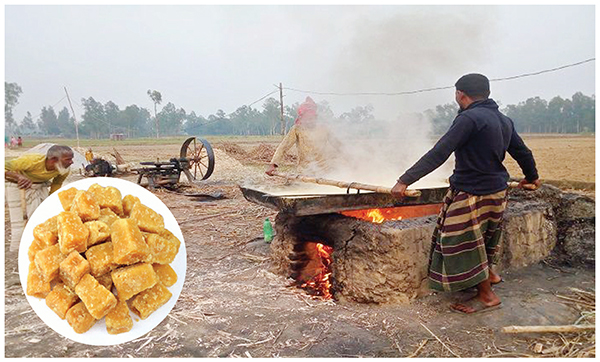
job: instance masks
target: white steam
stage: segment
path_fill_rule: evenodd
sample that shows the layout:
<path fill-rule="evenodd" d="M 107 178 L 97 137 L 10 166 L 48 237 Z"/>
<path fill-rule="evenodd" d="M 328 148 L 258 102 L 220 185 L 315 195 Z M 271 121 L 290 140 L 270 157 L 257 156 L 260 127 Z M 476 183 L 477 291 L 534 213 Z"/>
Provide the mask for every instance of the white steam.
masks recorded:
<path fill-rule="evenodd" d="M 320 88 L 342 93 L 369 92 L 391 93 L 451 85 L 465 73 L 479 72 L 486 59 L 487 47 L 493 45 L 487 36 L 494 26 L 494 7 L 405 7 L 406 11 L 392 14 L 384 21 L 373 21 L 367 16 L 354 19 L 353 26 L 346 30 L 353 34 L 343 49 Z M 325 148 L 326 157 L 332 161 L 328 170 L 309 167 L 305 169 L 306 175 L 350 182 L 358 182 L 382 186 L 392 187 L 398 178 L 434 145 L 439 137 L 431 134 L 431 122 L 421 113 L 427 109 L 453 101 L 454 89 L 397 96 L 376 95 L 368 96 L 330 96 L 310 95 L 318 103 L 325 101 L 331 104 L 335 113 L 346 112 L 355 107 L 370 104 L 374 107 L 375 119 L 362 123 L 349 123 L 338 118 L 320 119 L 328 128 L 333 139 L 331 143 L 339 146 Z M 454 165 L 454 155 L 448 161 L 434 172 L 411 186 L 411 188 L 425 188 L 446 185 Z"/>

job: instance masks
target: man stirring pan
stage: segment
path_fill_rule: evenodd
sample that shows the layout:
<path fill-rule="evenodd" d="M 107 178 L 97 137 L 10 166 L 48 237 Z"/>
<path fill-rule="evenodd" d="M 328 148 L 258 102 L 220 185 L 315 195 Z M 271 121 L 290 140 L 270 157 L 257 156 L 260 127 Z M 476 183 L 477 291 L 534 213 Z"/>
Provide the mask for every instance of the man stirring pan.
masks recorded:
<path fill-rule="evenodd" d="M 465 302 L 450 305 L 453 311 L 468 314 L 499 308 L 502 302 L 492 289 L 492 285 L 502 281 L 501 277 L 492 271 L 491 266 L 497 262 L 496 251 L 501 234 L 501 225 L 507 201 L 507 183 L 509 175 L 503 164 L 506 151 L 517 161 L 525 176 L 519 186 L 529 183 L 539 187 L 540 183 L 533 155 L 516 131 L 512 120 L 501 113 L 495 101 L 489 98 L 489 80 L 482 74 L 466 74 L 456 82 L 455 98 L 460 107 L 459 112 L 447 133 L 437 142 L 435 146 L 401 176 L 391 192 L 397 197 L 404 197 L 407 186 L 417 181 L 443 164 L 454 151 L 456 160 L 455 168 L 450 180 L 450 187 L 445 199 L 434 231 L 429 263 L 429 283 L 431 288 L 439 291 L 454 292 L 477 286 L 477 296 Z"/>
<path fill-rule="evenodd" d="M 73 162 L 73 151 L 68 146 L 58 145 L 52 145 L 45 154 L 26 154 L 5 163 L 6 198 L 9 209 L 9 215 L 11 226 L 11 236 L 10 251 L 13 252 L 18 250 L 25 223 L 23 215 L 22 205 L 21 190 L 25 190 L 26 212 L 28 218 L 32 215 L 35 209 L 52 193 L 59 189 L 69 174 L 69 168 Z"/>

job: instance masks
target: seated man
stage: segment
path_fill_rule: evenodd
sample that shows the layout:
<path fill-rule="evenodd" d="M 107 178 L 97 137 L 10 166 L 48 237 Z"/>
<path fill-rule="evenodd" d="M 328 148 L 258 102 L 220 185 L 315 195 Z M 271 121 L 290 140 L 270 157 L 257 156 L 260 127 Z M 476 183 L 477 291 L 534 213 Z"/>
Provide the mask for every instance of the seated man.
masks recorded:
<path fill-rule="evenodd" d="M 272 176 L 277 167 L 283 160 L 285 153 L 295 145 L 298 153 L 298 164 L 299 172 L 310 170 L 311 173 L 318 173 L 328 169 L 332 161 L 332 157 L 334 153 L 326 148 L 331 145 L 335 149 L 339 148 L 336 141 L 326 127 L 319 122 L 317 111 L 317 104 L 308 96 L 305 101 L 300 105 L 295 123 L 281 142 L 276 151 L 266 172 L 268 175 Z"/>
<path fill-rule="evenodd" d="M 73 162 L 73 151 L 68 146 L 52 145 L 45 154 L 26 154 L 5 163 L 6 199 L 8 204 L 11 227 L 11 237 L 10 252 L 17 251 L 24 227 L 24 222 L 21 195 L 21 189 L 25 190 L 27 218 L 31 216 L 36 208 L 52 193 L 59 189 L 69 174 L 69 168 Z"/>

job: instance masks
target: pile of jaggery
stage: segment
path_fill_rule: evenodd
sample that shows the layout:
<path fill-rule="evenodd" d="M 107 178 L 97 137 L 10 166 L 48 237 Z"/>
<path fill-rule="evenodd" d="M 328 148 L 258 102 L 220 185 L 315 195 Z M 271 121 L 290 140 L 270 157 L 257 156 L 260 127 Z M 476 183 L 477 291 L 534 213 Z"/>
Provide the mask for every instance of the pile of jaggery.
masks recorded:
<path fill-rule="evenodd" d="M 104 318 L 108 334 L 118 334 L 130 331 L 133 326 L 130 310 L 144 320 L 169 300 L 173 294 L 166 288 L 176 284 L 177 276 L 169 264 L 175 259 L 180 247 L 180 240 L 164 227 L 164 221 L 162 216 L 142 203 L 138 197 L 127 195 L 123 198 L 117 188 L 111 186 L 103 187 L 95 183 L 86 190 L 72 188 L 59 192 L 58 196 L 64 210 L 33 228 L 34 239 L 28 250 L 30 263 L 27 281 L 27 295 L 45 299 L 47 306 L 61 318 L 66 320 L 76 333 L 85 333 L 100 319 Z"/>

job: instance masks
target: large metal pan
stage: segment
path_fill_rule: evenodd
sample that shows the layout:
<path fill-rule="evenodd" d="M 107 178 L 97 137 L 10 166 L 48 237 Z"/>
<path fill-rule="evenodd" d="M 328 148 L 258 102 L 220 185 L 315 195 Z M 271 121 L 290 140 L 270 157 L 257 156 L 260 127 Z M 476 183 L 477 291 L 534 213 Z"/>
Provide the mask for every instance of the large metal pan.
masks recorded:
<path fill-rule="evenodd" d="M 355 210 L 416 205 L 437 204 L 442 203 L 444 197 L 449 187 L 420 189 L 421 195 L 417 197 L 408 197 L 400 200 L 387 193 L 383 193 L 367 192 L 361 193 L 310 195 L 274 195 L 265 191 L 239 186 L 246 200 L 251 202 L 293 215 L 300 216 L 334 213 L 347 210 Z"/>

